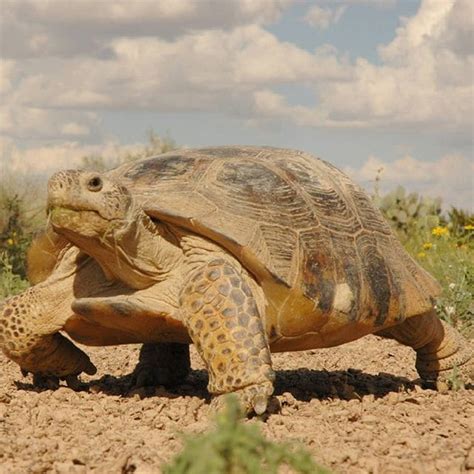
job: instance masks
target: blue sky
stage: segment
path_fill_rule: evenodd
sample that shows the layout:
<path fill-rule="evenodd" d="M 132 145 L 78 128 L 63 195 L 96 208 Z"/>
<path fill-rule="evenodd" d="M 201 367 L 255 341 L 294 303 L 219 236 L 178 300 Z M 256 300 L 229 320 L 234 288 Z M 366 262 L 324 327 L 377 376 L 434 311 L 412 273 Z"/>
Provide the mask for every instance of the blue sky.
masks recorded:
<path fill-rule="evenodd" d="M 75 166 L 83 155 L 94 153 L 112 157 L 120 145 L 132 149 L 146 140 L 147 129 L 170 135 L 181 145 L 258 144 L 303 149 L 334 163 L 370 190 L 377 169 L 383 168 L 382 181 L 385 191 L 401 184 L 411 190 L 442 197 L 445 203 L 473 209 L 473 48 L 472 3 L 468 0 L 221 0 L 145 0 L 130 2 L 123 0 L 51 0 L 2 0 L 2 19 L 0 43 L 0 170 L 48 174 L 58 168 Z"/>

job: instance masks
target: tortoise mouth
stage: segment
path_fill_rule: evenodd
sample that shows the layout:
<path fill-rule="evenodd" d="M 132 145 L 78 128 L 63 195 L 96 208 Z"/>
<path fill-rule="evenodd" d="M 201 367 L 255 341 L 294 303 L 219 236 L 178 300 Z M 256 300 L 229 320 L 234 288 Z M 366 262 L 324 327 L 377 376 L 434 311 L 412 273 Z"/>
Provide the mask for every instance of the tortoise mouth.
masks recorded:
<path fill-rule="evenodd" d="M 83 208 L 70 206 L 62 204 L 50 204 L 47 209 L 47 213 L 48 217 L 52 217 L 62 215 L 81 215 L 85 217 L 91 215 L 95 215 L 99 217 L 103 220 L 108 222 L 121 219 L 118 217 L 108 217 L 103 215 L 100 211 L 90 208 L 85 207 Z"/>
<path fill-rule="evenodd" d="M 70 231 L 79 234 L 84 235 L 103 234 L 109 230 L 114 219 L 106 219 L 97 211 L 90 209 L 76 209 L 63 206 L 52 206 L 48 208 L 48 218 L 55 230 L 59 232 L 64 231 Z"/>
<path fill-rule="evenodd" d="M 54 220 L 61 220 L 64 218 L 80 215 L 85 217 L 89 215 L 93 214 L 99 217 L 104 220 L 106 220 L 101 216 L 99 212 L 92 209 L 80 209 L 66 206 L 62 205 L 52 205 L 47 208 L 47 214 L 50 219 L 54 222 Z"/>

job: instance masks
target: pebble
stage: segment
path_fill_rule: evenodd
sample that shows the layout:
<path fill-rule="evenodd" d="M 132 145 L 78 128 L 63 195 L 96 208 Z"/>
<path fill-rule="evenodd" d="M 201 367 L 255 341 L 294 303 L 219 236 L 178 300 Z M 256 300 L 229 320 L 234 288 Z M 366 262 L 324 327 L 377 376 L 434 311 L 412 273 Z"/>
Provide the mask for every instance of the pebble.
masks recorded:
<path fill-rule="evenodd" d="M 465 460 L 465 468 L 474 470 L 474 447 L 471 447 L 469 451 Z"/>
<path fill-rule="evenodd" d="M 390 392 L 386 398 L 386 401 L 391 405 L 396 405 L 399 401 L 399 394 L 396 392 Z"/>

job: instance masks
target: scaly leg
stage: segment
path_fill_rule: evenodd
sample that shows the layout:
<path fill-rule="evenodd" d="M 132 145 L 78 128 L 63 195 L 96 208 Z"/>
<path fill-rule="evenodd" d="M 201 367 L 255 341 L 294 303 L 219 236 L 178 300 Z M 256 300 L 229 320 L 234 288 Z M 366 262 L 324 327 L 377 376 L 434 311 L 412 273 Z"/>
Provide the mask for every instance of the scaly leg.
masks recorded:
<path fill-rule="evenodd" d="M 145 342 L 140 351 L 139 361 L 133 373 L 132 386 L 137 387 L 159 385 L 174 385 L 184 380 L 190 369 L 189 344 L 190 340 L 186 329 L 175 314 L 177 309 L 166 296 L 170 293 L 170 287 L 174 288 L 176 283 L 172 281 L 165 281 L 145 289 L 108 297 L 80 298 L 71 303 L 73 311 L 82 318 L 78 328 L 73 328 L 70 323 L 67 327 L 74 337 L 86 343 L 88 335 L 80 332 L 84 330 L 84 320 L 99 328 L 100 341 L 94 334 L 94 343 L 109 344 L 117 344 Z"/>
<path fill-rule="evenodd" d="M 403 344 L 411 347 L 417 352 L 416 369 L 423 380 L 432 382 L 436 381 L 449 382 L 453 375 L 453 369 L 457 370 L 460 377 L 466 383 L 471 383 L 474 379 L 474 359 L 473 346 L 459 334 L 457 330 L 439 318 L 434 310 L 419 316 L 413 317 L 396 326 L 380 331 L 377 335 L 394 339 Z"/>
<path fill-rule="evenodd" d="M 274 373 L 271 366 L 270 352 L 255 299 L 243 273 L 234 263 L 222 258 L 215 258 L 193 272 L 182 291 L 180 300 L 183 320 L 198 351 L 207 366 L 209 374 L 209 390 L 214 396 L 233 392 L 237 395 L 247 412 L 254 410 L 258 415 L 266 411 L 268 399 L 273 392 Z"/>
<path fill-rule="evenodd" d="M 58 267 L 46 281 L 26 290 L 21 294 L 8 299 L 0 304 L 0 349 L 11 359 L 19 364 L 23 372 L 30 372 L 44 376 L 64 377 L 77 375 L 82 372 L 93 374 L 97 371 L 87 355 L 69 340 L 57 332 L 63 328 L 66 319 L 72 314 L 70 306 L 76 292 L 86 292 L 89 284 L 100 289 L 100 276 L 96 265 L 81 257 L 77 248 L 66 248 Z"/>

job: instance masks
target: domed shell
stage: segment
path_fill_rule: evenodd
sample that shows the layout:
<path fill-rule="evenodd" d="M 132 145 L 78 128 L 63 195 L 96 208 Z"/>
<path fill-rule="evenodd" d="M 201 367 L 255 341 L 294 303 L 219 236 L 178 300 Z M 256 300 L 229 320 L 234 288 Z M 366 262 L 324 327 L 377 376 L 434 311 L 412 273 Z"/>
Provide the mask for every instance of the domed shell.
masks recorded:
<path fill-rule="evenodd" d="M 232 253 L 257 279 L 269 291 L 283 287 L 307 300 L 328 318 L 335 312 L 346 314 L 348 320 L 365 320 L 376 326 L 385 326 L 432 309 L 433 297 L 439 293 L 439 286 L 433 278 L 416 264 L 402 247 L 379 212 L 364 191 L 333 165 L 303 152 L 265 147 L 247 147 L 236 146 L 178 150 L 124 165 L 109 174 L 129 188 L 150 216 L 183 227 L 217 242 Z"/>

